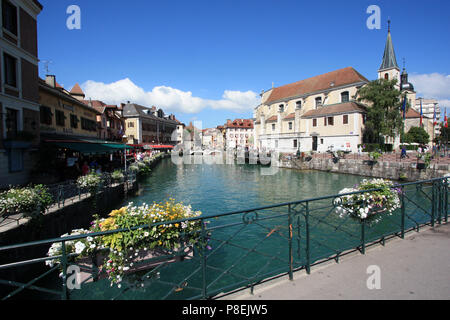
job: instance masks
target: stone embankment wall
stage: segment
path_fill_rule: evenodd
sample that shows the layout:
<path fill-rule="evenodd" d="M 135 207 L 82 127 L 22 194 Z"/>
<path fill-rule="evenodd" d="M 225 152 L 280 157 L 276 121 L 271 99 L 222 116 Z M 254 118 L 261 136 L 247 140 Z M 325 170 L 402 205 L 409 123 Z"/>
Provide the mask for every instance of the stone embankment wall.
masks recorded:
<path fill-rule="evenodd" d="M 332 159 L 312 159 L 310 162 L 294 159 L 287 161 L 280 161 L 280 167 L 285 168 L 304 170 L 316 170 L 337 173 L 351 174 L 377 178 L 381 178 L 393 180 L 401 180 L 402 175 L 408 181 L 412 181 L 425 180 L 442 177 L 449 173 L 449 164 L 431 164 L 430 168 L 420 170 L 416 168 L 416 163 L 398 162 L 378 162 L 373 165 L 369 165 L 367 161 L 359 160 L 341 159 L 335 164 Z"/>

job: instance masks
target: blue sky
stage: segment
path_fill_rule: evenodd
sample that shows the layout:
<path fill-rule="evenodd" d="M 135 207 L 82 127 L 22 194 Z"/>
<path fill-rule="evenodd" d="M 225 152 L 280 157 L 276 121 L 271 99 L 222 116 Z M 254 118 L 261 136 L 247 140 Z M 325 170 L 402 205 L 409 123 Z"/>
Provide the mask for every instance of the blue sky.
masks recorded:
<path fill-rule="evenodd" d="M 90 97 L 112 103 L 131 101 L 147 105 L 154 104 L 187 123 L 192 120 L 202 120 L 204 129 L 225 123 L 227 119 L 252 117 L 252 108 L 258 104 L 258 95 L 262 89 L 269 89 L 272 85 L 279 86 L 345 67 L 352 66 L 369 79 L 375 79 L 381 62 L 387 33 L 387 19 L 392 19 L 392 35 L 398 62 L 401 68 L 405 57 L 407 69 L 420 96 L 438 98 L 443 106 L 450 106 L 450 43 L 449 38 L 450 20 L 446 17 L 450 11 L 450 2 L 444 0 L 416 1 L 399 0 L 395 1 L 357 0 L 335 1 L 269 1 L 261 0 L 157 1 L 131 0 L 127 1 L 83 0 L 41 0 L 44 9 L 38 18 L 39 59 L 49 61 L 49 72 L 56 75 L 57 81 L 68 89 L 78 82 Z M 70 30 L 66 27 L 67 7 L 74 4 L 81 8 L 81 30 Z M 369 30 L 365 24 L 370 15 L 365 12 L 373 3 L 381 8 L 381 30 Z M 45 77 L 44 63 L 40 63 L 40 75 Z"/>

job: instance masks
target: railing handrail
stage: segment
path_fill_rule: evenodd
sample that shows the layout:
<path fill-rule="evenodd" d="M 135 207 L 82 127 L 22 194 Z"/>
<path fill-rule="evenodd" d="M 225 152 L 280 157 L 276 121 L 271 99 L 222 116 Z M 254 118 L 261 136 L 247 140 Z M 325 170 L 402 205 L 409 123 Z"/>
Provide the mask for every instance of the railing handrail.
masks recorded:
<path fill-rule="evenodd" d="M 134 231 L 140 229 L 148 229 L 157 226 L 164 225 L 168 223 L 176 223 L 196 221 L 216 218 L 244 213 L 249 213 L 251 212 L 294 205 L 335 198 L 351 195 L 359 194 L 377 191 L 381 190 L 382 188 L 373 189 L 339 194 L 338 194 L 319 197 L 284 203 L 243 210 L 236 211 L 214 215 L 203 216 L 192 218 L 161 222 L 153 224 L 133 227 L 128 229 L 120 229 L 108 231 L 64 237 L 52 239 L 35 241 L 26 243 L 0 247 L 0 252 L 14 249 L 61 242 L 73 241 L 87 238 L 88 237 L 96 237 L 109 235 L 124 232 Z M 390 187 L 391 188 L 402 188 L 406 186 L 423 184 L 450 179 L 450 177 L 441 177 L 427 180 L 413 182 L 402 184 L 397 184 Z"/>

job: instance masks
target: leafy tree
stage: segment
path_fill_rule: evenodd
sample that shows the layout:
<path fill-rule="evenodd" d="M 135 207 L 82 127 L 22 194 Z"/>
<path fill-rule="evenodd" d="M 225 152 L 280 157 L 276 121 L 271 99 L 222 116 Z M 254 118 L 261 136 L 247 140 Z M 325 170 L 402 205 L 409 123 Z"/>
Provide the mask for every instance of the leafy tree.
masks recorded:
<path fill-rule="evenodd" d="M 396 134 L 401 131 L 403 123 L 402 102 L 402 96 L 400 91 L 395 87 L 397 83 L 396 79 L 390 80 L 380 79 L 371 82 L 365 86 L 359 89 L 357 94 L 359 102 L 363 102 L 369 105 L 367 112 L 366 126 L 370 131 L 370 135 L 372 139 L 377 139 L 380 143 L 383 136 L 395 137 Z"/>
<path fill-rule="evenodd" d="M 450 137 L 450 127 L 446 128 L 442 123 L 442 125 L 440 129 L 440 135 L 435 138 L 435 142 L 440 144 L 444 144 L 448 143 L 448 141 Z"/>
<path fill-rule="evenodd" d="M 424 145 L 429 143 L 430 139 L 430 137 L 428 133 L 423 128 L 419 127 L 411 127 L 407 134 L 406 133 L 403 137 L 402 142 L 407 143 L 418 143 Z"/>

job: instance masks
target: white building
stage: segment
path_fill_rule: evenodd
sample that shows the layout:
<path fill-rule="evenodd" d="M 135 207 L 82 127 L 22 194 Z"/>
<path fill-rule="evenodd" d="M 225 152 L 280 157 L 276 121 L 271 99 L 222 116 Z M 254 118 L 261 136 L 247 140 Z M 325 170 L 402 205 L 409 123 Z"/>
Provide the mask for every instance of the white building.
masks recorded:
<path fill-rule="evenodd" d="M 249 119 L 237 119 L 233 121 L 229 120 L 228 119 L 225 125 L 226 148 L 231 148 L 233 149 L 241 147 L 243 148 L 248 147 L 254 147 L 254 143 L 255 139 L 254 134 L 254 125 L 253 120 Z"/>
<path fill-rule="evenodd" d="M 438 101 L 435 99 L 429 99 L 417 98 L 415 101 L 415 105 L 413 105 L 413 109 L 419 113 L 420 115 L 420 111 L 421 103 L 422 101 L 422 110 L 423 116 L 429 119 L 434 119 L 434 113 L 436 110 L 436 122 L 437 122 L 434 129 L 435 136 L 439 135 L 440 134 L 441 124 L 440 119 L 441 121 L 441 112 Z"/>

